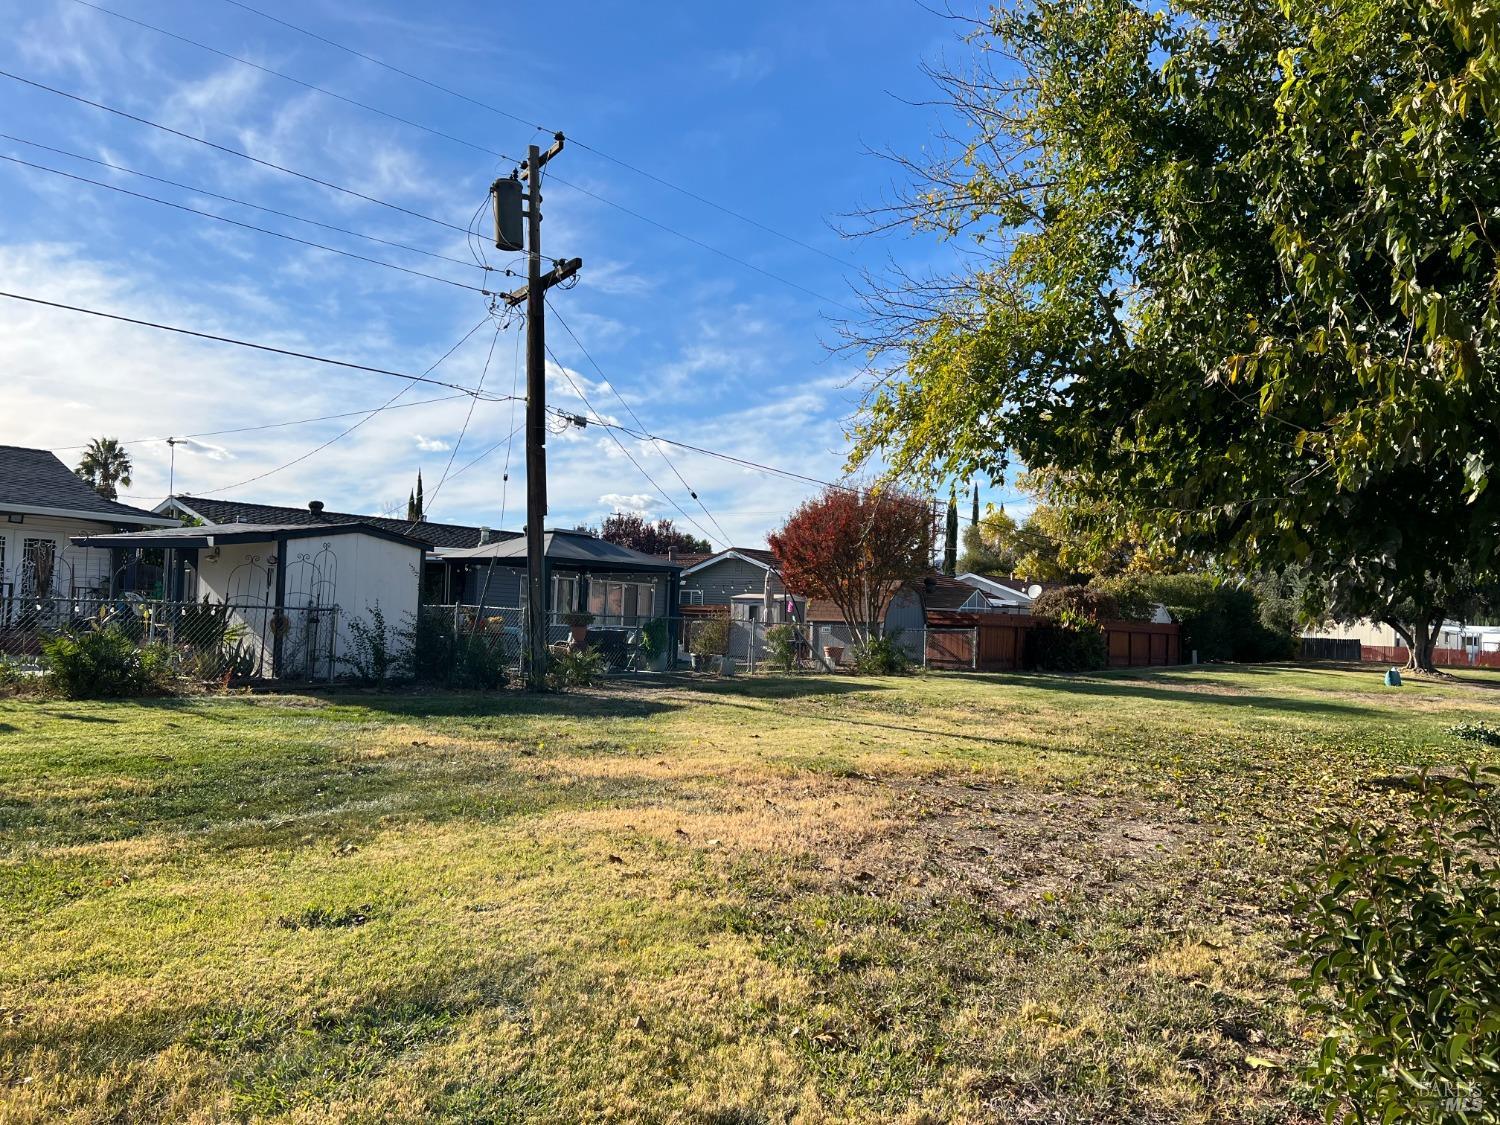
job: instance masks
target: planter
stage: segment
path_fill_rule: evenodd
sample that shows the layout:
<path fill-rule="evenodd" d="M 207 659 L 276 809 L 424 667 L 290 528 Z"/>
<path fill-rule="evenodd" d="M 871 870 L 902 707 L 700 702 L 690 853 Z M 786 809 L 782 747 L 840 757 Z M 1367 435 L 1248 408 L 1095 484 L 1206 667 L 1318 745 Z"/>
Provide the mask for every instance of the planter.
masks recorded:
<path fill-rule="evenodd" d="M 736 674 L 736 667 L 734 658 L 727 655 L 722 655 L 717 658 L 718 670 L 721 675 L 726 676 L 732 676 Z"/>
<path fill-rule="evenodd" d="M 572 647 L 580 650 L 586 647 L 589 627 L 586 625 L 575 624 L 570 627 Z"/>
<path fill-rule="evenodd" d="M 825 659 L 829 665 L 836 667 L 841 663 L 845 650 L 844 646 L 838 645 L 825 645 L 822 650 Z"/>
<path fill-rule="evenodd" d="M 668 664 L 668 654 L 665 652 L 659 652 L 648 658 L 648 667 L 651 672 L 666 672 Z"/>
<path fill-rule="evenodd" d="M 700 654 L 691 652 L 690 657 L 691 668 L 695 672 L 701 671 L 705 662 L 704 657 Z"/>

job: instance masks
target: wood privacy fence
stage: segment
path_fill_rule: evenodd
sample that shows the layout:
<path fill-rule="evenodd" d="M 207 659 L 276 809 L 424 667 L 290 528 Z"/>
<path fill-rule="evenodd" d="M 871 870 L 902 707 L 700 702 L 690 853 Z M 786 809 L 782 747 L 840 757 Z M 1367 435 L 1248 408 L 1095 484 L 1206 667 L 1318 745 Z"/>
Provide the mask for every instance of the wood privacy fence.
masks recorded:
<path fill-rule="evenodd" d="M 929 667 L 992 671 L 1034 668 L 1034 632 L 1047 622 L 1029 615 L 929 611 L 926 634 L 926 662 Z M 1101 623 L 1106 635 L 1110 668 L 1181 664 L 1180 629 L 1176 624 L 1112 621 Z"/>

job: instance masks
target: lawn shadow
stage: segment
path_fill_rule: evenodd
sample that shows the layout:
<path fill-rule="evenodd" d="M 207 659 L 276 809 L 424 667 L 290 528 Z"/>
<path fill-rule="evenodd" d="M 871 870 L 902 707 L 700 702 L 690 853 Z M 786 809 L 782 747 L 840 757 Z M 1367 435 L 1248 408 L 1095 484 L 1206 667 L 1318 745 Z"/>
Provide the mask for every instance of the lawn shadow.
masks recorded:
<path fill-rule="evenodd" d="M 965 673 L 970 679 L 998 686 L 1023 686 L 1080 696 L 1124 698 L 1228 708 L 1257 708 L 1262 710 L 1345 717 L 1373 717 L 1382 714 L 1381 707 L 1342 700 L 1301 699 L 1284 695 L 1269 695 L 1238 691 L 1215 691 L 1212 684 L 1205 684 L 1201 690 L 1171 686 L 1176 680 L 1160 680 L 1160 687 L 1144 669 L 1121 669 L 1121 679 L 1099 674 L 1070 676 L 1044 673 Z"/>

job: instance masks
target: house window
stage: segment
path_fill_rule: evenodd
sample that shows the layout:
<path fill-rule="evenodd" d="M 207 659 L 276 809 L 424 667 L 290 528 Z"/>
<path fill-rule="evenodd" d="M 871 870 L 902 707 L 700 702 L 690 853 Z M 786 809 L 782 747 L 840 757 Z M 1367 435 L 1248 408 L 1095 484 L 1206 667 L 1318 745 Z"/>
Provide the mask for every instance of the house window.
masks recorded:
<path fill-rule="evenodd" d="M 655 582 L 620 581 L 595 578 L 590 582 L 589 609 L 600 625 L 635 625 L 652 618 L 655 611 Z"/>
<path fill-rule="evenodd" d="M 577 575 L 553 575 L 552 605 L 554 614 L 562 614 L 570 612 L 577 608 L 578 580 Z"/>

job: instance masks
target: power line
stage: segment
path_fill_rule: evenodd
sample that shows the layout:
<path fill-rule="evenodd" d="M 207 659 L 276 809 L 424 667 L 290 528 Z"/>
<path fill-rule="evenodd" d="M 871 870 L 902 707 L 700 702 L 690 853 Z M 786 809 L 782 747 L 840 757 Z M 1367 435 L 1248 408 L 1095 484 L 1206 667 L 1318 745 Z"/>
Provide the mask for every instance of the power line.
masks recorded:
<path fill-rule="evenodd" d="M 682 515 L 685 520 L 711 540 L 713 536 L 694 519 L 671 495 L 668 491 L 660 486 L 649 473 L 635 458 L 611 428 L 606 427 L 607 432 L 620 450 L 642 476 Z M 549 347 L 546 351 L 590 413 L 598 417 L 598 412 L 578 385 L 565 365 L 560 362 Z M 553 412 L 566 419 L 573 420 L 567 412 L 553 408 Z M 730 545 L 727 541 L 725 547 Z"/>
<path fill-rule="evenodd" d="M 199 195 L 205 196 L 352 237 L 358 238 L 401 250 L 471 268 L 493 271 L 495 267 L 473 261 L 468 261 L 447 255 L 345 228 L 209 190 L 140 171 L 109 161 L 59 148 L 14 135 L 0 132 L 0 139 L 10 141 L 138 177 Z"/>
<path fill-rule="evenodd" d="M 0 160 L 147 201 L 265 235 L 278 238 L 311 248 L 341 256 L 489 296 L 499 295 L 486 289 L 394 263 L 388 262 L 273 230 L 164 199 L 47 166 L 38 164 L 10 155 L 0 154 Z"/>
<path fill-rule="evenodd" d="M 462 233 L 466 231 L 463 227 L 369 195 L 252 155 L 105 104 L 0 69 L 0 76 L 155 129 L 180 138 L 202 144 L 219 151 L 358 199 L 378 205 Z"/>
<path fill-rule="evenodd" d="M 453 463 L 463 442 L 473 416 L 474 409 L 478 397 L 470 399 L 464 422 L 457 439 L 450 451 L 450 455 L 444 470 L 430 499 L 435 503 L 444 485 L 448 481 Z M 476 387 L 476 395 L 482 391 L 503 326 L 497 323 L 484 365 Z"/>
<path fill-rule="evenodd" d="M 238 0 L 224 0 L 229 4 L 401 76 L 514 122 L 549 133 L 557 132 L 528 121 L 522 117 L 396 66 L 376 57 L 316 33 Z M 773 236 L 843 265 L 854 265 L 849 260 L 812 245 L 594 146 L 579 141 L 570 135 L 569 140 L 576 145 L 616 165 L 704 204 Z"/>
<path fill-rule="evenodd" d="M 202 339 L 244 347 L 261 351 L 348 369 L 395 377 L 414 383 L 432 384 L 491 401 L 507 401 L 505 396 L 483 396 L 464 386 L 430 378 L 356 363 L 200 331 L 150 321 L 16 293 L 0 291 L 0 297 Z M 487 314 L 481 324 L 490 319 Z"/>
<path fill-rule="evenodd" d="M 549 306 L 561 325 L 598 374 L 629 413 L 638 426 L 645 427 L 630 404 L 604 372 L 592 355 L 579 339 L 560 312 L 548 301 Z M 726 547 L 732 545 L 730 537 L 704 503 L 698 493 L 687 481 L 672 460 L 663 451 L 657 450 L 684 488 L 696 502 L 719 533 Z"/>
<path fill-rule="evenodd" d="M 369 412 L 360 420 L 333 437 L 295 458 L 271 469 L 236 483 L 197 492 L 197 495 L 206 496 L 233 490 L 277 474 L 306 460 L 339 441 L 362 426 L 375 416 L 392 407 L 413 385 L 409 383 L 379 407 Z M 466 342 L 483 324 L 491 322 L 488 313 L 422 373 L 424 378 L 444 362 Z M 468 393 L 477 398 L 482 387 Z"/>
<path fill-rule="evenodd" d="M 249 67 L 404 125 L 507 161 L 516 159 L 501 152 L 427 126 L 247 59 L 243 58 L 144 21 L 104 7 L 86 0 L 73 0 L 77 4 L 124 21 L 239 64 Z"/>
<path fill-rule="evenodd" d="M 284 428 L 330 420 L 337 420 L 377 412 L 373 409 L 347 412 L 250 426 L 236 427 L 222 430 L 124 440 L 118 441 L 118 445 L 148 444 L 170 440 L 183 441 Z M 462 394 L 441 396 L 402 404 L 389 409 L 403 409 L 438 403 L 455 401 L 469 396 Z M 88 447 L 86 443 L 51 448 L 52 453 Z"/>

